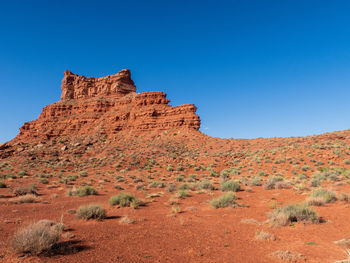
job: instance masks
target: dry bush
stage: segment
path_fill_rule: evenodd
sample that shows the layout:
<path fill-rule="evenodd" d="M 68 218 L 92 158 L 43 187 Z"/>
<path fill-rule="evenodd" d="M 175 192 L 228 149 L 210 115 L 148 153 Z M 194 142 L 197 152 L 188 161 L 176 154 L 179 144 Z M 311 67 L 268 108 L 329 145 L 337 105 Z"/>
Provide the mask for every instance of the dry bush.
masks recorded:
<path fill-rule="evenodd" d="M 280 181 L 281 182 L 277 182 L 275 185 L 275 188 L 278 189 L 287 189 L 291 188 L 291 186 L 290 182 Z"/>
<path fill-rule="evenodd" d="M 11 203 L 35 203 L 40 202 L 40 198 L 33 194 L 28 194 L 20 196 L 19 196 L 10 200 Z"/>
<path fill-rule="evenodd" d="M 48 220 L 42 220 L 31 224 L 17 231 L 14 235 L 12 242 L 12 246 L 16 252 L 21 254 L 28 253 L 34 255 L 38 255 L 45 252 L 49 252 L 58 242 L 62 231 L 64 227 L 63 224 L 56 224 L 55 222 Z"/>
<path fill-rule="evenodd" d="M 294 262 L 299 259 L 303 257 L 301 254 L 297 253 L 293 253 L 287 250 L 285 251 L 278 250 L 273 253 L 274 256 L 282 260 L 288 261 L 292 261 Z"/>
<path fill-rule="evenodd" d="M 334 244 L 342 246 L 348 248 L 350 248 L 350 239 L 344 239 L 346 238 L 339 240 L 338 241 L 334 241 Z"/>
<path fill-rule="evenodd" d="M 120 223 L 125 224 L 134 224 L 135 222 L 136 221 L 132 219 L 127 216 L 123 216 L 119 221 Z"/>
<path fill-rule="evenodd" d="M 29 186 L 19 186 L 14 189 L 13 192 L 16 196 L 26 195 L 28 194 L 32 194 L 36 195 L 38 194 L 37 191 L 37 187 L 35 185 L 31 185 Z"/>
<path fill-rule="evenodd" d="M 255 235 L 255 238 L 259 240 L 269 240 L 273 241 L 277 239 L 276 238 L 273 234 L 271 234 L 262 230 L 261 231 L 257 231 Z"/>
<path fill-rule="evenodd" d="M 310 197 L 306 199 L 306 201 L 307 205 L 314 206 L 323 206 L 326 202 L 324 198 L 322 197 Z"/>
<path fill-rule="evenodd" d="M 290 223 L 292 222 L 296 222 L 319 223 L 320 219 L 316 212 L 315 212 L 311 209 L 305 204 L 290 204 L 283 207 L 277 208 L 276 210 L 269 214 L 270 219 L 270 223 L 274 226 L 285 226 Z"/>
<path fill-rule="evenodd" d="M 102 208 L 101 205 L 95 204 L 89 204 L 91 205 L 80 206 L 78 210 L 77 209 L 76 217 L 79 219 L 89 220 L 90 219 L 102 220 L 106 217 L 106 213 L 105 209 Z"/>

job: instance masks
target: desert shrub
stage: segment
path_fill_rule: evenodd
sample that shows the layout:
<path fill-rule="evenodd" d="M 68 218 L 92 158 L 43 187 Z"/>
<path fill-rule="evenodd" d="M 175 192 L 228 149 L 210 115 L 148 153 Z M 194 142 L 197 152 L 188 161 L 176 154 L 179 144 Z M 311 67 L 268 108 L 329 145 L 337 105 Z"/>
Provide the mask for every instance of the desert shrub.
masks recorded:
<path fill-rule="evenodd" d="M 283 181 L 283 177 L 279 176 L 273 176 L 269 178 L 263 186 L 264 189 L 267 190 L 275 189 L 278 182 L 282 182 Z"/>
<path fill-rule="evenodd" d="M 322 197 L 310 197 L 306 199 L 306 201 L 307 205 L 314 206 L 322 206 L 326 203 L 324 198 Z"/>
<path fill-rule="evenodd" d="M 235 200 L 237 199 L 234 193 L 230 192 L 228 193 L 226 193 L 217 198 L 212 200 L 210 203 L 212 207 L 217 208 L 222 208 L 230 206 L 234 206 L 236 204 Z"/>
<path fill-rule="evenodd" d="M 165 183 L 163 182 L 157 181 L 152 182 L 149 186 L 151 188 L 161 188 L 165 187 Z"/>
<path fill-rule="evenodd" d="M 85 171 L 81 171 L 80 173 L 79 171 L 79 175 L 82 177 L 87 177 L 88 175 L 89 174 Z"/>
<path fill-rule="evenodd" d="M 289 189 L 291 186 L 292 185 L 288 182 L 282 181 L 280 181 L 276 183 L 275 186 L 276 189 Z"/>
<path fill-rule="evenodd" d="M 183 199 L 190 196 L 187 190 L 183 189 L 181 191 L 180 189 L 177 193 L 177 196 L 181 199 Z"/>
<path fill-rule="evenodd" d="M 37 195 L 37 187 L 33 184 L 34 185 L 26 186 L 19 186 L 14 189 L 13 192 L 16 196 L 24 195 L 28 194 L 32 194 Z"/>
<path fill-rule="evenodd" d="M 174 192 L 174 190 L 175 192 L 177 187 L 176 184 L 169 184 L 167 188 L 167 191 L 170 193 Z"/>
<path fill-rule="evenodd" d="M 276 240 L 275 236 L 274 235 L 269 233 L 262 230 L 261 231 L 257 231 L 255 234 L 255 238 L 259 240 Z"/>
<path fill-rule="evenodd" d="M 40 201 L 40 198 L 33 194 L 25 194 L 27 195 L 22 195 L 12 199 L 11 200 L 12 203 L 35 203 Z"/>
<path fill-rule="evenodd" d="M 184 180 L 184 175 L 179 175 L 176 177 L 176 181 L 181 182 Z"/>
<path fill-rule="evenodd" d="M 236 192 L 240 190 L 241 190 L 239 183 L 238 183 L 234 181 L 230 180 L 225 182 L 220 185 L 220 190 L 223 191 L 231 191 Z"/>
<path fill-rule="evenodd" d="M 327 190 L 327 189 L 320 188 L 318 189 L 313 190 L 310 196 L 313 197 L 319 197 L 324 199 L 325 203 L 327 203 L 331 202 L 336 201 L 337 198 L 333 192 Z"/>
<path fill-rule="evenodd" d="M 33 223 L 17 231 L 14 235 L 12 242 L 12 246 L 17 253 L 28 253 L 34 255 L 38 255 L 44 252 L 48 252 L 58 243 L 62 229 L 61 225 L 48 220 L 41 220 L 36 223 Z"/>
<path fill-rule="evenodd" d="M 91 186 L 85 186 L 81 187 L 75 190 L 72 190 L 72 195 L 80 196 L 81 197 L 91 195 L 96 195 L 97 193 L 97 191 Z"/>
<path fill-rule="evenodd" d="M 252 186 L 257 186 L 261 185 L 261 182 L 262 180 L 260 176 L 253 176 L 249 182 L 248 184 Z"/>
<path fill-rule="evenodd" d="M 321 180 L 317 178 L 311 178 L 310 182 L 310 186 L 313 187 L 319 187 L 321 184 Z"/>
<path fill-rule="evenodd" d="M 185 183 L 183 184 L 181 184 L 179 188 L 179 190 L 186 190 L 190 189 L 190 185 Z"/>
<path fill-rule="evenodd" d="M 79 219 L 89 220 L 90 219 L 102 220 L 103 219 L 106 217 L 106 213 L 105 209 L 102 208 L 101 205 L 95 204 L 90 204 L 88 205 L 80 206 L 77 211 L 76 217 Z"/>
<path fill-rule="evenodd" d="M 215 188 L 213 184 L 208 180 L 203 180 L 199 183 L 198 187 L 199 189 L 214 190 Z"/>
<path fill-rule="evenodd" d="M 113 206 L 115 205 L 119 205 L 122 207 L 131 207 L 129 206 L 137 207 L 138 201 L 136 197 L 131 194 L 127 193 L 120 193 L 120 194 L 113 196 L 109 199 L 109 204 Z"/>
<path fill-rule="evenodd" d="M 7 187 L 5 183 L 1 181 L 0 182 L 0 188 L 6 188 Z"/>
<path fill-rule="evenodd" d="M 280 226 L 284 226 L 292 222 L 298 222 L 300 221 L 313 223 L 317 223 L 319 222 L 319 218 L 316 212 L 315 212 L 311 209 L 305 204 L 290 204 L 283 207 L 278 208 L 269 215 L 270 219 L 270 223 L 273 225 Z"/>
<path fill-rule="evenodd" d="M 44 178 L 43 178 L 39 181 L 43 184 L 48 184 L 49 183 L 48 179 Z"/>

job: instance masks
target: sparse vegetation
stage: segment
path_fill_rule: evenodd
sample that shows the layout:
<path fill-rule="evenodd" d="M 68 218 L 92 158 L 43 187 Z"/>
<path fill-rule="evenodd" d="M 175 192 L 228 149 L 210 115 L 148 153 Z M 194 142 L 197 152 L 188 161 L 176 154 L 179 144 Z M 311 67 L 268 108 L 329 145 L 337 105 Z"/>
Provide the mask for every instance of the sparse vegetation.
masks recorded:
<path fill-rule="evenodd" d="M 90 204 L 88 205 L 80 206 L 77 211 L 76 216 L 79 219 L 89 220 L 90 219 L 102 220 L 106 217 L 106 213 L 105 209 L 102 208 L 101 205 L 97 204 Z"/>
<path fill-rule="evenodd" d="M 39 222 L 31 224 L 19 230 L 15 233 L 12 241 L 12 245 L 14 249 L 17 253 L 28 253 L 34 255 L 38 255 L 45 252 L 49 252 L 59 241 L 62 228 L 62 226 L 51 221 L 47 220 L 40 220 Z"/>
<path fill-rule="evenodd" d="M 290 204 L 283 207 L 279 208 L 278 208 L 269 215 L 271 224 L 277 226 L 285 226 L 290 223 L 295 222 L 319 223 L 320 219 L 316 212 L 315 212 L 311 209 L 305 204 Z"/>
<path fill-rule="evenodd" d="M 236 199 L 237 199 L 234 193 L 230 192 L 228 192 L 215 199 L 210 202 L 211 206 L 215 208 L 223 208 L 231 206 L 231 207 L 236 205 Z"/>
<path fill-rule="evenodd" d="M 119 205 L 122 207 L 132 207 L 136 208 L 138 205 L 138 199 L 134 196 L 132 194 L 126 193 L 120 193 L 120 194 L 113 196 L 109 199 L 109 204 L 113 206 L 118 205 Z"/>

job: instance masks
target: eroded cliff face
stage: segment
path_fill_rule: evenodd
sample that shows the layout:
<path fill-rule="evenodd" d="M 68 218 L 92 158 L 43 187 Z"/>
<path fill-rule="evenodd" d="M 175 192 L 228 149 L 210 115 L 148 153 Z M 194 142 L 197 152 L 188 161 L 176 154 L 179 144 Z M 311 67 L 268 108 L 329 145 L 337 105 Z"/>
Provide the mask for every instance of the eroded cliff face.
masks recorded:
<path fill-rule="evenodd" d="M 71 136 L 102 134 L 108 135 L 117 133 L 121 131 L 144 132 L 152 130 L 158 130 L 160 131 L 178 129 L 197 130 L 200 128 L 200 121 L 199 116 L 195 113 L 197 108 L 193 104 L 188 104 L 174 107 L 170 106 L 165 93 L 161 92 L 146 92 L 137 94 L 136 89 L 129 70 L 123 70 L 116 74 L 100 78 L 88 78 L 83 76 L 79 76 L 68 71 L 64 72 L 64 78 L 62 82 L 62 92 L 61 101 L 55 103 L 45 107 L 37 120 L 25 123 L 21 128 L 17 139 L 27 140 L 36 138 L 45 139 L 62 136 Z"/>
<path fill-rule="evenodd" d="M 69 71 L 64 71 L 64 76 L 61 87 L 62 91 L 61 100 L 81 99 L 88 98 L 99 96 L 114 96 L 121 97 L 127 94 L 132 92 L 136 92 L 136 87 L 133 82 L 131 78 L 131 74 L 128 69 L 124 69 L 117 74 L 99 78 L 80 76 Z"/>

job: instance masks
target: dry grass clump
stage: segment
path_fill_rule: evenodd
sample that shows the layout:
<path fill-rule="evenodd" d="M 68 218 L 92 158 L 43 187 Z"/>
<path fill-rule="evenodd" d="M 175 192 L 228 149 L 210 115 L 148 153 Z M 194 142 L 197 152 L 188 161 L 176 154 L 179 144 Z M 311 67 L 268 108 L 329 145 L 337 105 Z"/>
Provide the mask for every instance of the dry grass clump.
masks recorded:
<path fill-rule="evenodd" d="M 19 186 L 15 188 L 14 188 L 13 192 L 16 196 L 20 196 L 24 195 L 31 194 L 37 195 L 38 194 L 37 191 L 37 187 L 35 185 L 32 185 L 28 186 Z"/>
<path fill-rule="evenodd" d="M 101 205 L 97 204 L 90 204 L 88 205 L 80 206 L 77 211 L 76 216 L 79 219 L 89 220 L 90 219 L 102 220 L 106 217 L 106 213 L 105 209 L 102 208 Z"/>
<path fill-rule="evenodd" d="M 38 255 L 45 252 L 49 252 L 55 245 L 57 245 L 62 231 L 64 227 L 63 224 L 56 224 L 55 222 L 48 220 L 42 220 L 31 224 L 17 231 L 14 235 L 12 242 L 12 246 L 16 252 L 22 254 L 26 253 L 34 255 Z"/>
<path fill-rule="evenodd" d="M 119 221 L 120 223 L 125 224 L 134 224 L 135 222 L 136 221 L 132 219 L 127 216 L 123 216 Z"/>
<path fill-rule="evenodd" d="M 209 180 L 205 179 L 206 180 L 202 180 L 198 185 L 198 189 L 203 190 L 215 190 L 215 187 L 214 186 Z"/>
<path fill-rule="evenodd" d="M 283 207 L 277 208 L 276 210 L 269 214 L 270 219 L 270 223 L 275 226 L 285 226 L 292 222 L 320 223 L 320 219 L 316 212 L 315 212 L 311 209 L 305 204 L 290 204 Z"/>
<path fill-rule="evenodd" d="M 336 195 L 332 192 L 326 189 L 320 188 L 318 189 L 313 190 L 310 196 L 311 197 L 315 197 L 324 199 L 324 202 L 327 203 L 332 202 L 337 200 Z"/>
<path fill-rule="evenodd" d="M 19 196 L 15 198 L 11 199 L 11 203 L 17 203 L 15 204 L 22 203 L 35 203 L 40 202 L 40 198 L 33 194 L 28 194 L 20 196 Z"/>
<path fill-rule="evenodd" d="M 139 203 L 137 198 L 133 195 L 128 193 L 120 193 L 120 194 L 113 196 L 109 199 L 109 204 L 113 206 L 118 205 L 119 205 L 122 207 L 131 207 L 135 208 L 138 207 Z"/>
<path fill-rule="evenodd" d="M 223 191 L 229 191 L 236 192 L 241 190 L 240 185 L 239 183 L 231 180 L 223 182 L 220 186 L 220 190 Z"/>
<path fill-rule="evenodd" d="M 77 189 L 74 187 L 70 190 L 67 193 L 68 196 L 79 196 L 81 197 L 91 195 L 97 195 L 97 191 L 91 186 L 84 186 Z"/>
<path fill-rule="evenodd" d="M 257 231 L 255 235 L 255 238 L 259 240 L 269 240 L 273 241 L 277 239 L 276 238 L 273 234 L 271 234 L 262 230 L 261 231 Z"/>
<path fill-rule="evenodd" d="M 230 192 L 225 194 L 224 194 L 217 198 L 212 200 L 210 203 L 212 207 L 217 208 L 222 208 L 231 206 L 235 206 L 236 204 L 236 199 L 237 199 L 234 193 Z"/>
<path fill-rule="evenodd" d="M 324 198 L 322 197 L 310 197 L 306 199 L 306 201 L 307 205 L 312 206 L 323 206 L 326 202 Z"/>
<path fill-rule="evenodd" d="M 293 262 L 303 257 L 301 254 L 297 253 L 293 253 L 287 250 L 286 251 L 278 250 L 273 253 L 274 256 L 282 260 L 289 261 L 293 261 Z"/>

